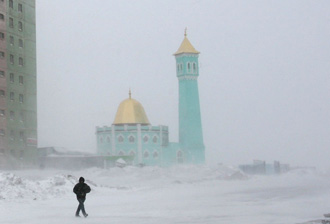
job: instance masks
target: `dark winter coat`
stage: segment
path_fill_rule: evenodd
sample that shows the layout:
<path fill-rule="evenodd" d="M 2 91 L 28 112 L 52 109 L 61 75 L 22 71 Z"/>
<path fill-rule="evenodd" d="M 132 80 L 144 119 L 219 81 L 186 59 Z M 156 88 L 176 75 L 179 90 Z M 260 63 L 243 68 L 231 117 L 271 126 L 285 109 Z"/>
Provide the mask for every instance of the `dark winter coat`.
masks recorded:
<path fill-rule="evenodd" d="M 73 189 L 73 191 L 76 195 L 78 200 L 79 197 L 79 199 L 81 198 L 85 199 L 86 198 L 86 194 L 90 192 L 91 190 L 91 188 L 86 184 L 82 182 L 77 183 Z"/>

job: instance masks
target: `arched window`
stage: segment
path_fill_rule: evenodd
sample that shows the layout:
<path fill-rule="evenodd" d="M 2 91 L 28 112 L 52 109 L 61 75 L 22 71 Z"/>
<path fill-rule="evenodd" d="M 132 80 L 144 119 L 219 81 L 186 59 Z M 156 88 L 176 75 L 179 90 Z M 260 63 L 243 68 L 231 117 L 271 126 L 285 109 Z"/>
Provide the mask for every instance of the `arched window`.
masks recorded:
<path fill-rule="evenodd" d="M 118 156 L 124 156 L 126 154 L 122 151 L 119 151 Z"/>
<path fill-rule="evenodd" d="M 149 139 L 149 137 L 148 136 L 144 136 L 143 140 L 145 144 L 146 143 L 147 143 Z"/>
<path fill-rule="evenodd" d="M 103 143 L 103 137 L 100 137 L 99 140 L 100 143 Z"/>
<path fill-rule="evenodd" d="M 157 151 L 156 150 L 153 154 L 153 158 L 156 158 L 154 159 L 158 158 L 159 155 Z"/>
<path fill-rule="evenodd" d="M 118 142 L 122 143 L 124 140 L 123 136 L 120 135 L 118 138 Z"/>
<path fill-rule="evenodd" d="M 149 156 L 149 152 L 147 151 L 145 151 L 143 155 L 145 157 L 143 158 L 148 158 Z"/>
<path fill-rule="evenodd" d="M 106 140 L 107 138 L 107 143 L 110 143 L 111 141 L 111 140 L 110 136 L 107 136 Z"/>
<path fill-rule="evenodd" d="M 152 140 L 153 140 L 153 143 L 157 143 L 158 141 L 158 137 L 156 136 L 154 136 Z"/>
<path fill-rule="evenodd" d="M 196 63 L 193 63 L 193 73 L 196 73 L 197 71 Z"/>
<path fill-rule="evenodd" d="M 190 72 L 191 66 L 190 68 L 190 63 L 187 64 L 188 72 Z"/>
<path fill-rule="evenodd" d="M 132 151 L 128 154 L 131 156 L 135 156 L 135 152 L 133 151 Z"/>
<path fill-rule="evenodd" d="M 129 137 L 129 142 L 132 143 L 136 142 L 135 141 L 135 138 L 132 136 Z"/>
<path fill-rule="evenodd" d="M 181 71 L 180 70 L 180 66 L 181 65 L 177 64 L 177 72 Z"/>

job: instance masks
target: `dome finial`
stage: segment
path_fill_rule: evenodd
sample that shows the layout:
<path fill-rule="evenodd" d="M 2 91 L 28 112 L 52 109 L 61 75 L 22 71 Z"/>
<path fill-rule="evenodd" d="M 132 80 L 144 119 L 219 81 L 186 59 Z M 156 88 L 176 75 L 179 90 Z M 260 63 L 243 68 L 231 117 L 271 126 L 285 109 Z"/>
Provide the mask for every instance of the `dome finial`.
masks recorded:
<path fill-rule="evenodd" d="M 186 38 L 187 34 L 187 26 L 184 31 L 184 35 Z"/>
<path fill-rule="evenodd" d="M 129 87 L 129 99 L 131 99 L 131 89 Z"/>

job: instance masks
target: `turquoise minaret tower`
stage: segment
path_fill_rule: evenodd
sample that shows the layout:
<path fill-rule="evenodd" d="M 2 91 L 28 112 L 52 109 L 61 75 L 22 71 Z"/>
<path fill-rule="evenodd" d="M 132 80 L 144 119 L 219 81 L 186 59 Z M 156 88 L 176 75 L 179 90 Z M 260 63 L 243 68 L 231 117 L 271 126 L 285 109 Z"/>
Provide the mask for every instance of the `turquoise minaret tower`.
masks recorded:
<path fill-rule="evenodd" d="M 184 154 L 184 162 L 198 164 L 205 163 L 205 150 L 203 138 L 201 118 L 199 98 L 198 85 L 197 79 L 199 75 L 198 57 L 200 52 L 195 49 L 187 38 L 186 30 L 185 29 L 184 39 L 178 50 L 174 54 L 176 61 L 176 70 L 179 83 L 179 140 L 180 148 Z"/>

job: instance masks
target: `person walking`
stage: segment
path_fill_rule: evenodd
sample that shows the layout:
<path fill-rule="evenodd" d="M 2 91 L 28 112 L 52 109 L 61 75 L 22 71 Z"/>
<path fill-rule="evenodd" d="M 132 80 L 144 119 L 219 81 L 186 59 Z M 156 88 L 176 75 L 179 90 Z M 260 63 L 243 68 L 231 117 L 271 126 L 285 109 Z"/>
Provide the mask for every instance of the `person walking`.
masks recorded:
<path fill-rule="evenodd" d="M 90 192 L 91 190 L 91 188 L 85 183 L 85 179 L 82 177 L 79 178 L 79 183 L 77 183 L 73 189 L 73 191 L 76 195 L 77 199 L 79 203 L 75 216 L 77 217 L 81 217 L 80 216 L 79 214 L 81 209 L 82 213 L 84 215 L 85 219 L 88 215 L 85 210 L 84 205 L 84 203 L 86 199 L 86 194 Z"/>

